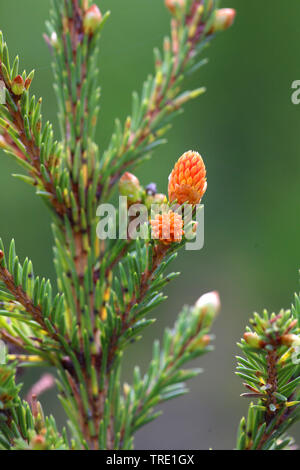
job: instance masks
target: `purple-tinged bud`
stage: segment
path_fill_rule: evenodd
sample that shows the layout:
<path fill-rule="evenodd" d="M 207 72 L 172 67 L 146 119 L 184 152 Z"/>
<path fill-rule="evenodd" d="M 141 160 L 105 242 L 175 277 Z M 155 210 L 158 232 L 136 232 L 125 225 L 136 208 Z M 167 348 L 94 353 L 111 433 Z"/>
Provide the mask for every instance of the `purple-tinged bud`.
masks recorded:
<path fill-rule="evenodd" d="M 154 196 L 157 192 L 157 187 L 156 183 L 150 183 L 146 188 L 146 194 L 149 195 Z"/>
<path fill-rule="evenodd" d="M 84 32 L 89 35 L 92 35 L 97 29 L 101 23 L 102 19 L 102 15 L 98 7 L 94 4 L 86 11 L 83 23 L 84 28 Z"/>
<path fill-rule="evenodd" d="M 25 88 L 25 84 L 23 79 L 21 75 L 17 75 L 12 82 L 12 87 L 11 85 L 12 91 L 15 95 L 19 96 L 23 94 Z"/>

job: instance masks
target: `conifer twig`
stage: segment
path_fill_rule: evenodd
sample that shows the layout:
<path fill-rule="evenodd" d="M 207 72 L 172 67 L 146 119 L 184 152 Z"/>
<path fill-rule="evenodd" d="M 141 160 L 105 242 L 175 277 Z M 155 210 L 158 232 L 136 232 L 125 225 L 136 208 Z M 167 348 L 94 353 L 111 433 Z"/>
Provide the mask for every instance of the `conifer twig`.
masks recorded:
<path fill-rule="evenodd" d="M 299 387 L 300 383 L 299 368 L 296 358 L 300 343 L 299 324 L 300 313 L 298 296 L 296 302 L 291 311 L 282 311 L 277 315 L 269 315 L 265 310 L 262 316 L 255 314 L 251 322 L 252 329 L 248 328 L 240 345 L 246 357 L 238 357 L 238 375 L 245 381 L 244 385 L 250 393 L 242 395 L 246 397 L 256 398 L 258 402 L 250 404 L 247 422 L 243 417 L 238 431 L 237 448 L 241 450 L 264 450 L 288 448 L 293 444 L 293 440 L 286 435 L 286 431 L 300 418 L 300 400 Z"/>
<path fill-rule="evenodd" d="M 7 45 L 0 35 L 0 78 L 6 86 L 6 103 L 0 106 L 0 146 L 17 160 L 29 174 L 16 176 L 35 187 L 53 213 L 54 255 L 58 293 L 54 293 L 51 281 L 34 276 L 31 260 L 20 263 L 12 240 L 7 255 L 0 239 L 0 337 L 18 348 L 7 355 L 6 361 L 16 361 L 18 368 L 28 366 L 54 366 L 58 374 L 59 398 L 68 416 L 73 449 L 132 449 L 135 430 L 158 416 L 153 410 L 157 404 L 186 392 L 185 381 L 197 375 L 200 370 L 183 370 L 182 365 L 210 350 L 210 327 L 219 307 L 216 294 L 210 294 L 191 308 L 186 307 L 171 332 L 166 330 L 162 346 L 155 345 L 151 364 L 144 379 L 136 367 L 133 386 L 122 391 L 120 380 L 123 350 L 140 338 L 143 330 L 155 321 L 147 315 L 165 299 L 162 290 L 178 273 L 167 274 L 168 267 L 188 241 L 188 235 L 195 227 L 195 219 L 186 224 L 174 205 L 192 204 L 194 216 L 206 189 L 206 170 L 202 157 L 196 152 L 186 152 L 175 165 L 169 184 L 169 198 L 157 193 L 155 184 L 145 188 L 133 174 L 122 174 L 128 166 L 138 163 L 163 141 L 162 137 L 169 127 L 169 121 L 178 114 L 185 102 L 200 95 L 204 89 L 183 92 L 183 79 L 203 64 L 199 57 L 203 48 L 216 32 L 225 30 L 232 24 L 235 13 L 232 9 L 217 9 L 218 0 L 165 0 L 171 15 L 171 39 L 165 39 L 163 55 L 155 51 L 155 76 L 148 79 L 144 85 L 141 98 L 134 94 L 132 115 L 122 127 L 118 122 L 108 150 L 100 155 L 95 139 L 100 93 L 98 82 L 98 46 L 100 35 L 109 13 L 102 14 L 97 5 L 88 0 L 53 0 L 45 38 L 52 54 L 62 142 L 56 143 L 50 122 L 42 127 L 41 102 L 28 94 L 34 73 L 19 75 L 19 60 L 17 56 L 11 66 Z M 42 382 L 33 392 L 32 411 L 19 398 L 14 383 L 15 372 L 10 363 L 3 368 L 11 380 L 5 390 L 14 392 L 13 400 L 9 402 L 9 419 L 16 420 L 15 426 L 2 427 L 0 418 L 0 444 L 5 448 L 22 448 L 47 449 L 70 448 L 66 434 L 58 433 L 53 418 L 45 419 L 35 394 L 47 384 Z M 119 180 L 119 195 L 127 198 L 127 214 L 132 204 L 143 203 L 147 213 L 145 221 L 139 224 L 140 234 L 132 237 L 128 226 L 125 234 L 102 238 L 98 233 L 98 203 L 109 202 L 113 190 Z M 166 202 L 167 212 L 153 216 L 150 212 L 151 204 L 157 202 L 161 208 Z M 21 415 L 16 418 L 17 408 Z M 24 424 L 24 413 L 28 418 Z"/>

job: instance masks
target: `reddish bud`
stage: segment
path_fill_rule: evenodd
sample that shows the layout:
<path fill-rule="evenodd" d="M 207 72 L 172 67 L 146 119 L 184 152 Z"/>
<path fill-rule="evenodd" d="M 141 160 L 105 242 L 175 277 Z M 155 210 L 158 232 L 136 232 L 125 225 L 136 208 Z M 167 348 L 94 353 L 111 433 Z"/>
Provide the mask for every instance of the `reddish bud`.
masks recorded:
<path fill-rule="evenodd" d="M 100 24 L 102 20 L 102 15 L 98 7 L 94 4 L 86 11 L 83 23 L 84 28 L 84 32 L 89 35 L 91 35 L 96 31 Z"/>
<path fill-rule="evenodd" d="M 189 349 L 192 352 L 206 348 L 210 343 L 211 341 L 211 337 L 208 335 L 203 335 L 202 337 L 194 341 Z"/>
<path fill-rule="evenodd" d="M 25 87 L 24 81 L 21 75 L 19 75 L 14 78 L 14 79 L 11 86 L 12 90 L 13 93 L 18 96 L 23 94 Z"/>
<path fill-rule="evenodd" d="M 27 77 L 25 81 L 25 89 L 28 90 L 31 84 L 35 74 L 35 72 L 33 69 Z"/>
<path fill-rule="evenodd" d="M 211 33 L 215 33 L 217 32 L 226 30 L 231 27 L 234 21 L 236 15 L 236 11 L 233 9 L 228 8 L 224 8 L 216 11 L 215 15 L 215 19 L 211 30 Z"/>
<path fill-rule="evenodd" d="M 46 448 L 46 443 L 45 438 L 41 435 L 36 435 L 31 441 L 31 446 L 32 450 L 45 450 Z"/>
<path fill-rule="evenodd" d="M 31 84 L 32 80 L 29 78 L 28 77 L 25 81 L 25 89 L 28 90 Z"/>
<path fill-rule="evenodd" d="M 281 337 L 281 344 L 282 344 L 289 347 L 294 346 L 299 346 L 300 344 L 300 338 L 298 335 L 292 334 L 286 334 Z"/>
<path fill-rule="evenodd" d="M 244 338 L 247 344 L 252 347 L 255 348 L 260 349 L 263 347 L 263 343 L 259 337 L 256 333 L 248 332 L 247 331 L 244 335 Z"/>
<path fill-rule="evenodd" d="M 173 14 L 175 14 L 178 7 L 183 7 L 185 3 L 185 0 L 165 0 L 165 4 L 169 11 Z"/>
<path fill-rule="evenodd" d="M 201 339 L 200 337 L 198 344 L 202 346 L 203 347 L 205 347 L 209 345 L 211 341 L 211 339 L 210 335 L 204 335 Z"/>
<path fill-rule="evenodd" d="M 137 203 L 141 201 L 142 189 L 139 181 L 138 178 L 134 175 L 128 172 L 126 172 L 121 178 L 119 184 L 119 191 L 121 196 L 127 197 L 129 202 L 132 204 Z"/>

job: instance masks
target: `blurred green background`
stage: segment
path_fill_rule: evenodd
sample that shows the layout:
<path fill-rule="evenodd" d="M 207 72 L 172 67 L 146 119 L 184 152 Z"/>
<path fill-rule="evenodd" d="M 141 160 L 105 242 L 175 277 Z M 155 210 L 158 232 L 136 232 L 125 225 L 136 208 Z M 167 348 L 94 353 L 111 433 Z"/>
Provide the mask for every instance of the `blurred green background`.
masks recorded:
<path fill-rule="evenodd" d="M 229 0 L 223 6 L 237 8 L 237 18 L 233 28 L 215 39 L 210 48 L 205 51 L 210 63 L 185 84 L 188 89 L 205 85 L 209 89 L 204 96 L 186 106 L 185 112 L 175 123 L 169 135 L 169 143 L 155 152 L 152 160 L 139 169 L 138 174 L 144 184 L 156 180 L 160 191 L 166 192 L 168 176 L 175 160 L 187 149 L 197 149 L 205 158 L 208 174 L 208 191 L 205 197 L 205 248 L 199 252 L 182 252 L 173 269 L 182 271 L 182 275 L 168 290 L 169 299 L 155 314 L 159 321 L 147 332 L 143 341 L 127 353 L 123 379 L 130 381 L 133 366 L 138 359 L 143 371 L 151 356 L 151 345 L 154 337 L 161 337 L 163 328 L 173 323 L 183 303 L 193 304 L 200 295 L 210 290 L 219 290 L 222 301 L 222 312 L 214 328 L 217 350 L 194 365 L 204 367 L 205 373 L 190 383 L 190 394 L 167 404 L 162 417 L 141 431 L 136 437 L 136 448 L 157 449 L 233 448 L 238 420 L 247 410 L 248 402 L 238 396 L 242 391 L 241 381 L 234 375 L 236 343 L 242 335 L 249 316 L 255 310 L 260 311 L 265 307 L 273 311 L 290 306 L 293 294 L 298 288 L 300 209 L 299 205 L 300 107 L 291 103 L 291 83 L 300 77 L 299 45 L 300 41 L 300 4 L 298 0 L 253 0 L 249 1 Z M 103 94 L 98 139 L 101 149 L 105 148 L 109 140 L 115 117 L 125 118 L 130 109 L 132 90 L 141 88 L 142 81 L 153 68 L 152 48 L 160 44 L 169 27 L 169 16 L 162 0 L 98 0 L 102 12 L 111 8 L 112 16 L 104 30 L 99 64 L 101 69 L 100 80 Z M 52 241 L 47 210 L 30 189 L 9 175 L 18 168 L 1 152 L 0 175 L 0 232 L 6 244 L 14 236 L 20 257 L 29 256 L 33 260 L 36 272 L 54 278 L 52 262 Z M 19 52 L 23 66 L 28 70 L 36 68 L 36 78 L 32 87 L 35 94 L 44 97 L 44 117 L 56 124 L 56 108 L 49 52 L 42 38 L 50 0 L 2 1 L 0 5 L 0 26 L 9 45 L 11 55 Z M 61 425 L 65 420 L 53 391 L 43 397 L 46 411 L 53 410 Z M 38 375 L 38 371 L 25 373 L 25 391 Z M 300 428 L 293 432 L 300 442 Z"/>

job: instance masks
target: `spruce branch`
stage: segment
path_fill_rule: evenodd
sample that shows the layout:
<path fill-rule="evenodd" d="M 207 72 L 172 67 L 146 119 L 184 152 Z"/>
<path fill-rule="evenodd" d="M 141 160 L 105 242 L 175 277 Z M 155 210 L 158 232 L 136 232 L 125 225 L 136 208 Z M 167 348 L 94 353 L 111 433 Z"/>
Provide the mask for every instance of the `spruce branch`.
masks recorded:
<path fill-rule="evenodd" d="M 132 118 L 127 119 L 124 130 L 118 125 L 108 150 L 101 156 L 94 140 L 99 104 L 98 70 L 96 65 L 100 33 L 109 14 L 102 15 L 98 7 L 87 0 L 52 0 L 51 20 L 47 25 L 46 41 L 52 52 L 54 63 L 55 88 L 58 99 L 62 143 L 55 143 L 50 123 L 42 129 L 41 102 L 29 97 L 28 89 L 34 74 L 18 76 L 18 58 L 11 70 L 6 43 L 0 42 L 0 78 L 5 82 L 7 102 L 0 108 L 1 146 L 17 158 L 30 175 L 20 177 L 36 187 L 53 210 L 54 258 L 59 293 L 55 296 L 50 282 L 34 276 L 31 262 L 27 259 L 21 264 L 11 243 L 7 263 L 2 243 L 0 247 L 0 336 L 15 348 L 8 356 L 8 360 L 15 360 L 18 366 L 51 365 L 57 369 L 59 397 L 69 419 L 73 449 L 98 449 L 131 448 L 135 431 L 142 425 L 154 418 L 153 406 L 185 392 L 184 381 L 198 373 L 180 368 L 188 361 L 208 350 L 210 325 L 219 305 L 198 303 L 194 308 L 184 310 L 172 332 L 166 332 L 162 348 L 155 346 L 155 356 L 144 379 L 136 371 L 131 393 L 121 393 L 120 376 L 124 348 L 141 338 L 141 332 L 155 321 L 145 317 L 165 299 L 161 290 L 179 273 L 166 273 L 178 250 L 184 247 L 189 233 L 194 233 L 195 221 L 185 225 L 176 204 L 199 204 L 206 190 L 206 172 L 203 160 L 197 152 L 186 152 L 175 165 L 169 185 L 169 199 L 151 187 L 144 188 L 133 174 L 121 175 L 128 166 L 139 161 L 162 141 L 161 137 L 167 129 L 170 118 L 176 115 L 186 101 L 200 94 L 203 90 L 182 93 L 181 82 L 186 75 L 202 64 L 198 57 L 203 47 L 215 32 L 227 29 L 233 21 L 234 10 L 217 10 L 218 1 L 185 0 L 176 6 L 166 3 L 172 15 L 172 39 L 166 39 L 163 56 L 156 52 L 156 74 L 145 83 L 141 100 L 135 94 Z M 166 211 L 153 217 L 147 211 L 146 222 L 139 228 L 145 228 L 146 236 L 131 237 L 129 228 L 126 239 L 113 237 L 109 240 L 100 240 L 97 235 L 97 207 L 100 201 L 108 202 L 112 189 L 120 178 L 119 195 L 127 197 L 128 211 L 133 203 L 144 203 L 148 211 L 152 203 L 167 207 Z M 67 445 L 56 433 L 52 446 Z M 22 445 L 33 445 L 24 434 Z M 38 406 L 33 398 L 33 418 Z M 180 171 L 182 164 L 185 170 L 186 179 Z M 16 446 L 13 439 L 6 446 Z M 56 428 L 51 420 L 50 430 Z"/>
<path fill-rule="evenodd" d="M 173 329 L 165 329 L 162 347 L 157 340 L 153 348 L 153 357 L 148 370 L 142 380 L 138 367 L 135 371 L 135 378 L 134 385 L 126 391 L 130 396 L 131 430 L 125 429 L 124 434 L 127 438 L 133 434 L 140 428 L 160 415 L 153 411 L 156 406 L 166 401 L 187 393 L 185 382 L 201 373 L 202 369 L 194 369 L 186 370 L 181 368 L 187 363 L 213 349 L 210 345 L 212 337 L 209 333 L 213 322 L 220 308 L 218 293 L 212 292 L 201 297 L 194 307 L 185 307 L 179 316 Z M 124 439 L 124 448 L 128 447 L 125 439 Z"/>
<path fill-rule="evenodd" d="M 28 171 L 29 176 L 14 175 L 37 188 L 37 194 L 41 195 L 54 209 L 56 214 L 61 218 L 66 212 L 66 207 L 62 199 L 58 196 L 56 187 L 60 168 L 62 164 L 61 149 L 59 143 L 54 140 L 52 125 L 48 122 L 42 128 L 41 99 L 37 100 L 29 95 L 29 89 L 34 76 L 34 71 L 27 76 L 25 71 L 22 75 L 18 75 L 19 59 L 17 55 L 11 67 L 7 44 L 4 42 L 2 32 L 0 32 L 0 79 L 5 85 L 6 103 L 0 105 L 0 146 L 8 153 L 15 157 L 19 164 Z"/>
<path fill-rule="evenodd" d="M 185 394 L 187 390 L 184 382 L 198 375 L 201 370 L 197 369 L 186 370 L 182 368 L 185 364 L 211 350 L 210 343 L 213 337 L 208 333 L 220 307 L 218 295 L 214 293 L 210 293 L 201 297 L 193 308 L 185 307 L 172 330 L 165 330 L 162 346 L 155 342 L 153 350 L 153 358 L 144 377 L 137 366 L 134 372 L 134 383 L 130 386 L 125 383 L 121 394 L 120 371 L 121 357 L 119 356 L 106 386 L 108 399 L 103 403 L 104 411 L 100 426 L 99 442 L 100 448 L 115 449 L 131 449 L 133 445 L 134 434 L 141 427 L 157 418 L 162 413 L 153 411 L 155 407 L 168 400 Z"/>
<path fill-rule="evenodd" d="M 167 1 L 166 5 L 170 10 L 172 16 L 171 25 L 171 38 L 165 37 L 162 54 L 158 49 L 154 49 L 155 73 L 145 81 L 140 98 L 137 93 L 133 93 L 132 114 L 128 116 L 123 127 L 119 120 L 116 121 L 115 130 L 108 148 L 104 153 L 102 159 L 101 188 L 103 198 L 107 197 L 125 170 L 146 158 L 152 150 L 165 143 L 164 135 L 170 128 L 170 122 L 174 117 L 182 112 L 182 106 L 191 99 L 194 99 L 206 91 L 203 87 L 190 91 L 183 91 L 183 84 L 185 77 L 193 73 L 206 63 L 206 60 L 200 59 L 200 55 L 213 37 L 216 31 L 222 29 L 217 27 L 218 20 L 217 11 L 218 1 L 187 0 L 181 4 Z M 232 24 L 235 13 L 232 9 L 223 28 L 224 30 Z"/>
<path fill-rule="evenodd" d="M 94 141 L 94 136 L 99 108 L 100 89 L 98 85 L 98 74 L 97 61 L 99 49 L 98 45 L 100 33 L 109 15 L 109 12 L 103 16 L 96 5 L 90 6 L 90 1 L 72 0 L 65 0 L 61 2 L 52 1 L 51 20 L 46 25 L 48 33 L 45 38 L 52 51 L 56 93 L 59 107 L 59 119 L 65 150 L 67 187 L 63 189 L 69 212 L 68 216 L 70 228 L 70 233 L 66 233 L 66 226 L 62 227 L 61 233 L 64 245 L 71 249 L 75 247 L 74 259 L 77 275 L 82 282 L 88 262 L 88 246 L 94 246 L 98 244 L 92 238 L 91 230 L 95 232 L 95 223 L 98 195 L 98 185 L 100 177 L 100 169 L 98 161 L 98 148 Z M 96 264 L 96 260 L 92 260 L 92 268 Z"/>
<path fill-rule="evenodd" d="M 237 374 L 244 380 L 247 391 L 243 396 L 257 401 L 250 404 L 247 422 L 243 417 L 239 427 L 237 443 L 237 450 L 274 450 L 287 449 L 293 446 L 293 439 L 286 434 L 289 429 L 300 417 L 300 394 L 299 390 L 300 378 L 299 362 L 298 358 L 300 341 L 299 316 L 299 298 L 297 295 L 295 305 L 292 310 L 282 311 L 278 314 L 269 314 L 265 310 L 262 315 L 255 314 L 250 323 L 252 328 L 248 328 L 240 345 L 245 357 L 238 357 Z"/>
<path fill-rule="evenodd" d="M 57 363 L 57 358 L 53 353 L 59 354 L 63 349 L 61 345 L 61 339 L 67 332 L 66 320 L 64 316 L 65 307 L 64 297 L 58 294 L 53 298 L 51 282 L 34 276 L 31 261 L 27 258 L 22 266 L 16 254 L 14 241 L 11 242 L 8 260 L 6 260 L 3 244 L 0 239 L 0 286 L 0 337 L 31 354 L 27 356 L 23 354 L 15 356 L 23 366 L 27 363 L 41 365 L 45 363 Z"/>
<path fill-rule="evenodd" d="M 45 38 L 51 49 L 54 59 L 55 86 L 60 110 L 59 118 L 63 137 L 68 155 L 68 162 L 75 182 L 79 180 L 77 171 L 82 168 L 89 173 L 93 166 L 90 146 L 93 142 L 99 108 L 100 89 L 97 84 L 98 77 L 97 58 L 99 50 L 98 43 L 100 32 L 109 16 L 109 12 L 103 16 L 96 5 L 89 7 L 90 1 L 68 0 L 60 2 L 54 1 L 51 13 L 51 21 L 46 23 L 48 34 Z"/>
<path fill-rule="evenodd" d="M 53 417 L 45 417 L 41 405 L 34 396 L 32 402 L 32 407 L 30 408 L 27 402 L 23 401 L 19 398 L 20 388 L 22 387 L 16 385 L 15 380 L 16 371 L 15 364 L 6 362 L 0 365 L 0 450 L 66 450 L 70 449 L 65 429 L 61 435 L 58 433 L 55 421 Z"/>
<path fill-rule="evenodd" d="M 148 242 L 144 246 L 137 240 L 138 249 L 132 253 L 128 255 L 126 262 L 119 266 L 121 282 L 116 277 L 111 291 L 113 306 L 110 307 L 110 312 L 115 311 L 120 318 L 120 324 L 113 331 L 108 346 L 108 369 L 110 369 L 114 359 L 115 354 L 123 349 L 128 343 L 132 342 L 134 338 L 138 337 L 144 328 L 152 324 L 154 320 L 147 320 L 143 317 L 167 298 L 158 292 L 172 279 L 177 276 L 173 274 L 165 279 L 163 273 L 168 265 L 176 256 L 173 249 L 167 246 L 163 246 L 159 244 L 156 247 Z"/>

